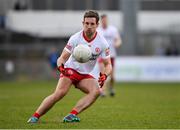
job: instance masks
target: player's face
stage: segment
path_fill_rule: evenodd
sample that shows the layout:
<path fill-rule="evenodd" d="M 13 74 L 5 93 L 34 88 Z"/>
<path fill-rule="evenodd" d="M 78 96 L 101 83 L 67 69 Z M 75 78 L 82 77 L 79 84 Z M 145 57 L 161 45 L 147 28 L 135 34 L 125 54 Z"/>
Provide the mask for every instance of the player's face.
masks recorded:
<path fill-rule="evenodd" d="M 91 37 L 92 36 L 93 36 L 96 31 L 97 27 L 98 27 L 98 23 L 96 23 L 96 18 L 92 17 L 88 17 L 84 19 L 83 24 L 83 29 L 86 35 Z"/>
<path fill-rule="evenodd" d="M 108 24 L 108 22 L 107 17 L 105 17 L 101 19 L 101 23 L 103 28 L 106 28 Z"/>

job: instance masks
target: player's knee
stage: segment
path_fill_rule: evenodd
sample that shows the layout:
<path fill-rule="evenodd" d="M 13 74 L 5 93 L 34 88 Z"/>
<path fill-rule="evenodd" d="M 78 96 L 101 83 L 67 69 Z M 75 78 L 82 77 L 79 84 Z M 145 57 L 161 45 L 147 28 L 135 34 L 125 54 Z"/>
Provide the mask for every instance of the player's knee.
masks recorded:
<path fill-rule="evenodd" d="M 95 89 L 93 93 L 95 97 L 98 97 L 100 94 L 100 90 L 99 89 Z"/>
<path fill-rule="evenodd" d="M 101 92 L 100 94 L 100 90 L 97 90 L 97 91 L 96 95 L 99 96 L 100 96 Z"/>

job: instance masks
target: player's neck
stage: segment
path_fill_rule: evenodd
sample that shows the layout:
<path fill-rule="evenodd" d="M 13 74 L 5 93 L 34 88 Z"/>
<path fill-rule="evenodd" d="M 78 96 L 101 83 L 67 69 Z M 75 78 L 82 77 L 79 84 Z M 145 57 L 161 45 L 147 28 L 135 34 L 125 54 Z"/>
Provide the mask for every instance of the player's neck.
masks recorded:
<path fill-rule="evenodd" d="M 97 32 L 95 32 L 92 34 L 91 35 L 84 32 L 83 31 L 83 36 L 86 41 L 89 42 L 90 42 L 95 39 L 95 38 L 97 34 Z"/>
<path fill-rule="evenodd" d="M 88 40 L 91 40 L 95 35 L 95 33 L 91 34 L 85 34 Z"/>

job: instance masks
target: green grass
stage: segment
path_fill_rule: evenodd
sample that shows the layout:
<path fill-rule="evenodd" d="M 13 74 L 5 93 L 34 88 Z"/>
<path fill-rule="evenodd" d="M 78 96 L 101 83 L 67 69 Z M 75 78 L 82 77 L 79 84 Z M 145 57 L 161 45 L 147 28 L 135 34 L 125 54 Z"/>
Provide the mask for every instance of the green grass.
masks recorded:
<path fill-rule="evenodd" d="M 174 129 L 175 128 L 180 128 L 180 84 L 176 83 L 124 83 L 116 84 L 116 91 L 117 95 L 113 98 L 110 97 L 100 98 L 88 109 L 79 115 L 81 119 L 81 123 L 62 123 L 62 119 L 71 109 L 74 106 L 78 99 L 83 96 L 83 93 L 73 87 L 63 100 L 59 102 L 45 115 L 41 118 L 41 122 L 38 124 L 27 124 L 26 122 L 39 105 L 44 98 L 48 95 L 53 92 L 56 85 L 56 81 L 34 82 L 0 82 L 0 128 L 12 128 L 16 129 L 33 128 L 40 129 L 38 128 L 63 129 L 67 128 L 72 129 L 100 129 L 107 128 L 111 129 L 128 128 L 128 129 L 133 128 L 139 129 L 154 128 L 154 129 L 163 128 L 163 129 L 168 128 Z"/>

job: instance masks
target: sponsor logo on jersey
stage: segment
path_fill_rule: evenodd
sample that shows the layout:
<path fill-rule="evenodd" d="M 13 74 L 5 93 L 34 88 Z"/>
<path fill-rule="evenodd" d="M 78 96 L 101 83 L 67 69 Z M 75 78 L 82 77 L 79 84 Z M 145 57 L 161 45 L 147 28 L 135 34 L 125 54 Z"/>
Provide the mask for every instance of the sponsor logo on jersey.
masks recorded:
<path fill-rule="evenodd" d="M 71 51 L 72 49 L 72 47 L 69 43 L 68 45 L 67 43 L 66 48 Z"/>
<path fill-rule="evenodd" d="M 96 53 L 99 53 L 100 52 L 100 48 L 96 47 L 95 50 Z"/>
<path fill-rule="evenodd" d="M 92 54 L 91 58 L 89 59 L 92 60 L 96 60 L 99 55 L 100 54 Z"/>

